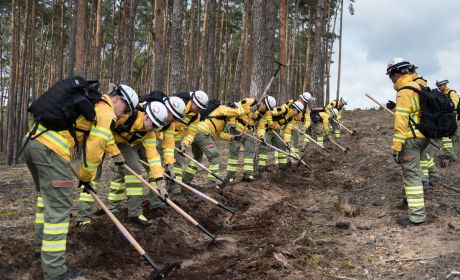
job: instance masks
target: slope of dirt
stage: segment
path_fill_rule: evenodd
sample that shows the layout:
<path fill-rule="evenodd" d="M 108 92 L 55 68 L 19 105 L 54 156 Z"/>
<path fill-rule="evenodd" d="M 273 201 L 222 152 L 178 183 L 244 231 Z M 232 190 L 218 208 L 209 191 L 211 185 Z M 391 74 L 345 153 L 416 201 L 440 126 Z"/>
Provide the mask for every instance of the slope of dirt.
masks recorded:
<path fill-rule="evenodd" d="M 218 235 L 217 243 L 210 245 L 210 239 L 171 208 L 151 212 L 145 206 L 145 216 L 155 217 L 156 225 L 145 230 L 126 223 L 126 212 L 120 220 L 155 261 L 162 265 L 178 262 L 182 266 L 170 274 L 169 279 L 332 279 L 339 277 L 362 279 L 444 279 L 451 271 L 460 269 L 460 213 L 459 194 L 440 186 L 431 190 L 426 199 L 429 223 L 419 227 L 403 229 L 395 224 L 396 218 L 405 216 L 406 212 L 395 207 L 400 203 L 402 191 L 401 169 L 391 159 L 390 150 L 392 117 L 381 111 L 355 111 L 345 113 L 345 123 L 358 131 L 356 136 L 345 135 L 339 142 L 352 150 L 343 154 L 331 144 L 332 153 L 321 152 L 311 144 L 304 158 L 312 171 L 302 166 L 295 166 L 284 172 L 274 168 L 253 183 L 240 183 L 226 188 L 222 194 L 212 191 L 207 193 L 219 201 L 239 209 L 235 217 L 186 191 L 183 196 L 177 199 L 177 204 L 209 230 Z M 16 167 L 3 167 L 0 171 L 0 273 L 2 279 L 40 279 L 40 265 L 32 257 L 33 222 L 36 192 L 26 166 L 20 165 Z M 87 270 L 87 275 L 79 279 L 148 279 L 153 271 L 124 238 L 105 215 L 97 215 L 89 226 L 77 229 L 73 218 L 68 241 L 67 261 L 70 267 L 79 267 Z M 343 197 L 359 210 L 359 216 L 347 217 L 336 206 L 339 196 Z M 454 186 L 458 184 L 455 174 L 459 167 L 457 163 L 440 170 L 446 183 Z M 99 194 L 104 202 L 107 196 L 108 175 L 106 171 Z M 222 153 L 220 162 L 227 162 L 227 143 L 219 143 Z M 200 173 L 197 183 L 204 183 L 207 174 Z M 73 214 L 76 215 L 77 197 L 76 193 Z M 221 168 L 225 174 L 225 163 Z"/>

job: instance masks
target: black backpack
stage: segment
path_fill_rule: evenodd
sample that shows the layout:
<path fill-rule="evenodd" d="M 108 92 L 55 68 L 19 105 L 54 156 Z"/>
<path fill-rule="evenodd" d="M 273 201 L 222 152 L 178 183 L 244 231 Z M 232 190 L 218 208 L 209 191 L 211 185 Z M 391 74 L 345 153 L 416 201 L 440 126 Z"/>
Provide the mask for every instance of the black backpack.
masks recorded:
<path fill-rule="evenodd" d="M 163 103 L 163 99 L 168 96 L 161 91 L 155 90 L 145 95 L 140 96 L 139 99 L 139 103 L 148 102 L 152 102 L 157 101 Z"/>
<path fill-rule="evenodd" d="M 457 105 L 456 109 L 457 119 L 458 120 L 460 120 L 460 101 Z M 451 93 L 455 91 L 454 90 L 450 90 L 448 93 L 449 98 L 452 100 L 454 100 L 451 97 Z"/>
<path fill-rule="evenodd" d="M 435 138 L 449 137 L 455 134 L 457 127 L 456 119 L 454 111 L 455 111 L 455 107 L 451 99 L 446 95 L 438 90 L 432 90 L 427 87 L 422 87 L 421 90 L 410 86 L 406 86 L 400 89 L 409 89 L 418 93 L 421 112 L 420 123 L 417 124 L 410 116 L 409 119 L 409 124 L 411 124 L 421 132 L 427 138 Z M 415 132 L 410 125 L 413 134 L 415 138 Z"/>
<path fill-rule="evenodd" d="M 322 121 L 322 118 L 319 113 L 321 112 L 325 112 L 325 107 L 315 107 L 310 110 L 310 118 L 314 123 L 318 123 Z"/>
<path fill-rule="evenodd" d="M 28 110 L 33 116 L 35 120 L 35 124 L 28 137 L 18 154 L 19 156 L 30 139 L 35 139 L 48 130 L 59 131 L 69 130 L 77 145 L 75 121 L 82 114 L 87 121 L 95 121 L 96 114 L 94 105 L 100 101 L 103 95 L 98 91 L 99 85 L 98 81 L 88 81 L 81 77 L 74 77 L 59 81 L 51 87 L 31 104 Z M 47 129 L 33 137 L 40 123 Z"/>
<path fill-rule="evenodd" d="M 207 109 L 202 110 L 200 114 L 200 119 L 201 121 L 206 119 L 213 118 L 220 118 L 218 117 L 210 117 L 210 115 L 215 109 L 221 105 L 221 101 L 219 100 L 209 100 L 208 104 L 206 108 Z"/>

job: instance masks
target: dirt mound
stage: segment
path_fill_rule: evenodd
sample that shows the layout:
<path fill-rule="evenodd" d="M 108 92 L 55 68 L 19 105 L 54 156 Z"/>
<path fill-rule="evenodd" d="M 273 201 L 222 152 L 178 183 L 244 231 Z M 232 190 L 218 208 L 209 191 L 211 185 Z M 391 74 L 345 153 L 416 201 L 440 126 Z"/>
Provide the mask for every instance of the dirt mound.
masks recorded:
<path fill-rule="evenodd" d="M 154 260 L 161 265 L 179 262 L 181 266 L 169 275 L 168 279 L 325 279 L 337 277 L 380 279 L 394 278 L 399 279 L 444 278 L 451 271 L 457 269 L 460 259 L 460 242 L 458 236 L 460 228 L 460 207 L 457 194 L 439 186 L 431 190 L 426 199 L 429 224 L 414 228 L 403 229 L 394 224 L 396 218 L 405 215 L 405 211 L 397 208 L 401 198 L 402 184 L 400 168 L 394 164 L 388 152 L 391 141 L 391 117 L 382 112 L 359 111 L 346 114 L 345 123 L 357 131 L 356 137 L 346 135 L 338 141 L 352 150 L 344 154 L 331 143 L 326 143 L 329 153 L 310 145 L 303 157 L 309 168 L 293 164 L 286 172 L 273 167 L 252 183 L 237 183 L 221 191 L 212 190 L 207 193 L 220 202 L 239 210 L 234 216 L 183 189 L 183 196 L 174 199 L 176 203 L 218 238 L 211 246 L 209 238 L 171 208 L 151 211 L 145 205 L 144 214 L 155 219 L 155 225 L 145 229 L 127 223 L 126 211 L 121 215 L 120 220 Z M 70 267 L 81 267 L 87 270 L 86 279 L 149 279 L 153 270 L 124 238 L 105 215 L 97 215 L 91 224 L 83 228 L 76 228 L 73 221 L 70 229 L 67 260 Z M 7 187 L 0 189 L 2 207 L 0 239 L 0 275 L 6 279 L 27 279 L 40 277 L 39 266 L 32 256 L 32 230 L 35 194 L 31 189 L 31 177 L 16 176 L 17 172 L 27 173 L 24 166 L 0 174 L 4 178 L 21 178 L 21 181 L 6 181 Z M 444 176 L 453 182 L 458 179 L 451 173 L 459 164 L 440 170 Z M 108 193 L 106 176 L 99 193 L 104 201 Z M 353 215 L 347 215 L 342 203 L 359 210 Z M 221 158 L 226 160 L 227 143 L 219 143 L 222 153 Z M 196 184 L 204 183 L 207 174 L 200 173 Z"/>

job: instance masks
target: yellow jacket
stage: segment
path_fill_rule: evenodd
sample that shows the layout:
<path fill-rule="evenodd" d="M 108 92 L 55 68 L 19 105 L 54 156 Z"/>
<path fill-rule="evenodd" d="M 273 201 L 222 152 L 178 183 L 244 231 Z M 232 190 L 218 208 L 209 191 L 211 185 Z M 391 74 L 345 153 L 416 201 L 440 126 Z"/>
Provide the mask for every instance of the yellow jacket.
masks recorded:
<path fill-rule="evenodd" d="M 422 77 L 418 76 L 417 72 L 412 74 L 408 74 L 411 76 L 412 81 L 417 83 L 422 87 L 428 87 L 427 80 L 426 80 Z"/>
<path fill-rule="evenodd" d="M 130 128 L 129 132 L 124 132 L 118 133 L 114 131 L 113 132 L 116 143 L 128 143 L 134 146 L 142 144 L 145 149 L 148 163 L 152 174 L 155 179 L 163 178 L 164 169 L 162 166 L 161 157 L 157 150 L 157 137 L 155 131 L 147 131 L 144 127 L 144 121 L 145 112 L 139 112 L 136 118 Z"/>
<path fill-rule="evenodd" d="M 337 119 L 339 122 L 343 115 L 344 109 L 343 105 L 341 101 L 337 102 L 337 100 L 334 100 L 328 104 L 325 108 L 325 112 L 330 115 L 331 115 L 331 110 L 332 108 L 336 108 L 338 111 L 338 115 L 336 119 Z"/>
<path fill-rule="evenodd" d="M 302 117 L 302 114 L 298 114 L 294 116 L 293 108 L 290 108 L 290 104 L 293 102 L 290 102 L 283 104 L 266 113 L 259 123 L 257 131 L 257 136 L 260 138 L 264 137 L 266 130 L 270 125 L 275 130 L 279 130 L 285 127 L 284 136 L 284 140 L 287 144 L 291 141 L 292 126 L 297 126 L 300 121 Z"/>
<path fill-rule="evenodd" d="M 311 114 L 310 106 L 307 104 L 305 107 L 304 111 L 303 118 L 302 118 L 305 125 L 305 128 L 308 129 L 311 125 L 311 121 L 310 112 Z"/>
<path fill-rule="evenodd" d="M 449 89 L 451 88 L 446 87 L 444 91 L 444 93 L 450 97 L 454 104 L 454 105 L 456 109 L 459 103 L 459 97 L 455 90 Z"/>
<path fill-rule="evenodd" d="M 91 127 L 89 135 L 86 144 L 86 158 L 87 166 L 81 165 L 79 177 L 84 181 L 89 181 L 94 178 L 97 168 L 102 161 L 106 150 L 112 157 L 121 153 L 116 146 L 111 129 L 116 125 L 116 118 L 112 101 L 108 95 L 104 95 L 103 98 L 105 102 L 102 101 L 95 105 L 96 117 L 96 122 Z"/>
<path fill-rule="evenodd" d="M 175 132 L 175 128 L 176 122 L 172 122 L 166 129 L 161 132 L 155 131 L 156 137 L 158 139 L 162 139 L 163 156 L 164 162 L 165 165 L 170 164 L 174 164 L 175 162 L 174 152 L 175 144 L 174 136 Z"/>
<path fill-rule="evenodd" d="M 254 128 L 256 122 L 261 121 L 261 120 L 266 113 L 267 111 L 266 112 L 262 112 L 258 110 L 257 110 L 253 112 L 249 111 L 249 113 L 245 115 L 240 116 L 229 119 L 228 123 L 236 128 L 236 130 L 242 133 Z M 256 103 L 255 99 L 249 98 L 245 98 L 247 99 L 244 99 L 247 104 L 251 104 L 250 106 L 254 105 Z"/>
<path fill-rule="evenodd" d="M 180 121 L 175 121 L 175 133 L 174 140 L 178 142 L 182 141 L 186 145 L 191 145 L 196 134 L 197 126 L 200 121 L 200 114 L 192 112 L 190 110 L 192 103 L 191 99 L 186 106 L 185 113 L 185 117 Z"/>
<path fill-rule="evenodd" d="M 233 108 L 223 105 L 221 105 L 211 112 L 208 118 L 198 123 L 197 128 L 201 132 L 214 138 L 217 135 L 222 139 L 229 141 L 233 138 L 229 133 L 224 132 L 223 129 L 226 123 L 230 118 L 244 115 L 250 113 L 250 106 L 241 106 L 237 108 Z"/>
<path fill-rule="evenodd" d="M 414 137 L 412 130 L 414 131 L 416 138 L 424 138 L 423 134 L 414 127 L 413 123 L 409 124 L 409 116 L 415 123 L 419 123 L 420 119 L 420 115 L 419 96 L 417 92 L 409 89 L 400 89 L 406 86 L 408 86 L 420 89 L 420 85 L 416 82 L 413 82 L 410 73 L 403 76 L 395 83 L 394 87 L 397 92 L 396 99 L 393 143 L 391 147 L 394 151 L 399 152 L 401 151 L 406 139 Z"/>

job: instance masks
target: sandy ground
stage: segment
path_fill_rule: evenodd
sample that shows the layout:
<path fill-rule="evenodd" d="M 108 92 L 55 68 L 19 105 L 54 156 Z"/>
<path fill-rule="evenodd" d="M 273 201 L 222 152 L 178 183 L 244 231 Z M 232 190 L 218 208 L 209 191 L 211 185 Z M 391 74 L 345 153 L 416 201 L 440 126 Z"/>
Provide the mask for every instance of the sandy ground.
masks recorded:
<path fill-rule="evenodd" d="M 302 166 L 295 166 L 284 172 L 274 167 L 251 184 L 238 183 L 225 189 L 222 194 L 212 190 L 208 194 L 223 203 L 239 210 L 234 217 L 185 190 L 182 197 L 172 199 L 210 231 L 218 235 L 218 242 L 209 246 L 210 239 L 171 208 L 151 212 L 145 205 L 145 215 L 155 219 L 155 225 L 145 229 L 126 223 L 126 212 L 120 220 L 156 262 L 162 265 L 178 262 L 181 266 L 170 274 L 168 279 L 432 279 L 444 279 L 451 271 L 460 270 L 460 193 L 438 186 L 425 195 L 429 223 L 419 227 L 401 228 L 394 221 L 406 215 L 406 210 L 396 208 L 401 200 L 402 190 L 401 169 L 393 162 L 390 154 L 392 117 L 384 111 L 357 111 L 346 113 L 344 122 L 358 132 L 356 136 L 345 135 L 338 141 L 352 150 L 345 154 L 328 143 L 333 152 L 328 154 L 318 150 L 311 144 L 304 157 L 312 171 Z M 22 164 L 14 167 L 1 166 L 0 175 L 0 279 L 39 279 L 41 274 L 40 263 L 33 260 L 32 241 L 36 191 L 26 166 Z M 78 279 L 148 279 L 153 271 L 116 229 L 105 214 L 95 216 L 91 225 L 78 229 L 73 218 L 68 239 L 67 263 L 71 267 L 85 268 L 87 275 Z M 440 170 L 445 184 L 459 188 L 457 171 L 460 166 L 456 163 Z M 342 197 L 359 212 L 355 217 L 346 216 L 337 206 L 338 197 Z M 98 192 L 103 201 L 107 201 L 109 172 L 106 167 L 101 188 Z M 227 144 L 219 141 L 222 163 L 227 160 Z M 205 174 L 201 173 L 195 181 L 198 185 L 205 183 Z M 74 216 L 77 208 L 77 192 L 75 192 Z M 221 172 L 225 174 L 224 163 Z"/>

